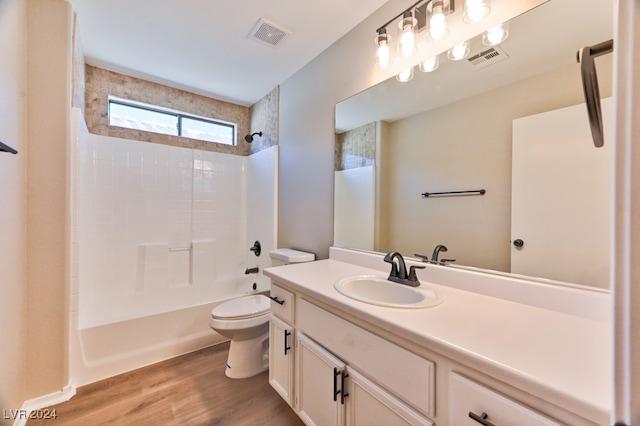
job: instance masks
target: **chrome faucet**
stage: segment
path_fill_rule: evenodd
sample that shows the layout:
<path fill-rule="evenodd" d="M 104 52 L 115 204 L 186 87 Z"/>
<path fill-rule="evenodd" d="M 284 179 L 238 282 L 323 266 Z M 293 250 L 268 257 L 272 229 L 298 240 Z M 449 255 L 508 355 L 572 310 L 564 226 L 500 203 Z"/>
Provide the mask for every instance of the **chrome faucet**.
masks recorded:
<path fill-rule="evenodd" d="M 420 284 L 416 274 L 416 269 L 424 269 L 424 266 L 411 266 L 407 275 L 406 265 L 404 259 L 400 253 L 395 251 L 393 251 L 386 254 L 383 260 L 392 265 L 390 274 L 387 280 L 394 282 L 415 287 L 419 286 Z"/>

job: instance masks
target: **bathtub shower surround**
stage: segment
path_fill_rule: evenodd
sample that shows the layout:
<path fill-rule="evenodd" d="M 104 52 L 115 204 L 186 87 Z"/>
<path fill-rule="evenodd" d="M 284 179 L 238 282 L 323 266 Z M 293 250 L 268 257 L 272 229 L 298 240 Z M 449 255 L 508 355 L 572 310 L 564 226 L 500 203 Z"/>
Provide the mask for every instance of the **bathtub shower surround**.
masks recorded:
<path fill-rule="evenodd" d="M 269 282 L 261 275 L 243 276 L 244 268 L 265 265 L 257 265 L 258 259 L 248 249 L 257 238 L 268 249 L 275 244 L 275 163 L 277 146 L 248 157 L 142 142 L 90 134 L 87 143 L 80 147 L 80 248 L 79 328 L 83 329 L 225 299 L 253 291 L 252 284 L 256 282 L 259 290 L 266 290 Z"/>

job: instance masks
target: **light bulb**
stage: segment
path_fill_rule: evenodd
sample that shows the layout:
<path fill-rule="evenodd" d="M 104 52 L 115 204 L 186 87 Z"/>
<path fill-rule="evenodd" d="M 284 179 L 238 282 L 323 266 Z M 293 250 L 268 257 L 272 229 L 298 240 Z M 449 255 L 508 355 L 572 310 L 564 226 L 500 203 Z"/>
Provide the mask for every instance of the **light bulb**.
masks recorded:
<path fill-rule="evenodd" d="M 390 43 L 390 38 L 385 28 L 378 30 L 378 34 L 375 39 L 376 49 L 376 63 L 380 68 L 385 69 L 390 65 L 391 61 L 391 55 L 389 43 Z"/>
<path fill-rule="evenodd" d="M 492 46 L 497 45 L 503 42 L 508 36 L 508 31 L 507 22 L 502 24 L 498 25 L 487 30 L 483 35 L 483 44 L 488 46 Z"/>
<path fill-rule="evenodd" d="M 424 61 L 419 64 L 419 70 L 423 72 L 431 72 L 435 71 L 438 67 L 439 65 L 438 56 L 434 56 L 424 60 Z"/>
<path fill-rule="evenodd" d="M 389 68 L 388 67 L 390 63 L 390 49 L 388 45 L 384 44 L 379 46 L 376 54 L 377 64 L 383 69 Z"/>
<path fill-rule="evenodd" d="M 449 50 L 448 55 L 448 59 L 456 61 L 461 60 L 465 58 L 469 53 L 469 48 L 467 42 L 463 42 L 454 46 L 454 47 Z"/>
<path fill-rule="evenodd" d="M 400 41 L 400 50 L 403 56 L 409 56 L 414 53 L 415 49 L 415 36 L 413 31 L 410 29 L 404 31 L 401 36 Z"/>
<path fill-rule="evenodd" d="M 439 4 L 434 4 L 431 15 L 429 19 L 429 23 L 428 34 L 430 39 L 434 41 L 440 41 L 444 39 L 449 35 L 449 31 L 441 2 L 437 3 Z"/>
<path fill-rule="evenodd" d="M 397 80 L 401 82 L 406 82 L 410 81 L 413 77 L 414 74 L 413 67 L 410 67 L 400 72 L 396 77 Z"/>
<path fill-rule="evenodd" d="M 415 44 L 415 26 L 417 25 L 417 21 L 413 17 L 410 11 L 404 13 L 403 19 L 398 23 L 399 37 L 399 43 L 398 48 L 402 56 L 408 57 L 409 56 L 416 52 L 417 48 Z"/>
<path fill-rule="evenodd" d="M 481 21 L 488 16 L 490 11 L 489 0 L 465 0 L 465 6 L 463 20 L 468 23 L 476 23 Z"/>

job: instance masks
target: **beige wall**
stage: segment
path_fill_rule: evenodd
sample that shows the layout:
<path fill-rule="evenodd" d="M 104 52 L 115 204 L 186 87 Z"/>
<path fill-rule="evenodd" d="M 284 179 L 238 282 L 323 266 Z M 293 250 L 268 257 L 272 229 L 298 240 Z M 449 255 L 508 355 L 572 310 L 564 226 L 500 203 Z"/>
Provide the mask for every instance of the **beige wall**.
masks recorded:
<path fill-rule="evenodd" d="M 250 128 L 250 108 L 210 98 L 92 66 L 86 65 L 86 98 L 85 120 L 90 133 L 182 147 L 192 148 L 238 155 L 248 155 L 251 146 L 244 139 Z M 206 117 L 237 123 L 238 141 L 236 146 L 213 143 L 181 137 L 165 135 L 117 127 L 108 125 L 108 99 L 110 95 L 129 100 L 146 103 Z M 273 135 L 273 129 L 269 129 Z"/>
<path fill-rule="evenodd" d="M 0 407 L 7 410 L 20 408 L 24 399 L 26 366 L 25 359 L 27 346 L 25 304 L 26 262 L 26 228 L 24 218 L 26 214 L 26 105 L 24 97 L 26 86 L 25 74 L 26 70 L 26 2 L 19 0 L 5 0 L 0 3 L 0 50 L 4 59 L 0 71 L 0 140 L 18 150 L 19 154 L 15 155 L 0 152 L 0 223 L 2 227 L 0 231 L 0 334 Z M 4 415 L 0 420 L 4 424 L 11 424 L 11 420 L 3 419 Z"/>
<path fill-rule="evenodd" d="M 28 13 L 27 32 L 28 41 L 27 60 L 27 131 L 28 147 L 25 153 L 27 160 L 27 275 L 26 298 L 27 335 L 26 356 L 26 398 L 32 398 L 59 391 L 68 381 L 68 345 L 67 340 L 68 282 L 67 177 L 69 137 L 69 114 L 71 101 L 72 33 L 72 12 L 70 4 L 62 0 L 27 0 Z"/>
<path fill-rule="evenodd" d="M 519 118 L 584 102 L 580 77 L 579 63 L 547 74 L 526 80 L 428 112 L 419 114 L 391 123 L 388 143 L 390 147 L 386 158 L 387 198 L 385 207 L 388 214 L 388 246 L 403 253 L 419 253 L 430 255 L 436 244 L 445 244 L 450 249 L 444 258 L 455 258 L 459 264 L 505 271 L 510 269 L 511 162 L 512 120 Z M 484 196 L 466 197 L 421 198 L 420 193 L 456 190 L 473 190 L 482 188 L 488 190 Z M 597 64 L 602 97 L 611 96 L 611 56 Z"/>

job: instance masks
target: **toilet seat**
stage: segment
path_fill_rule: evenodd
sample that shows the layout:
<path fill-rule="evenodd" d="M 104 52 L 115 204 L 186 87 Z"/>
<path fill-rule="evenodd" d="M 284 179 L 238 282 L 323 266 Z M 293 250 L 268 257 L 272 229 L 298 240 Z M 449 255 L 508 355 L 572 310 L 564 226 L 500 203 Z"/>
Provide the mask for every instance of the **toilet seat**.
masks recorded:
<path fill-rule="evenodd" d="M 253 295 L 251 296 L 245 296 L 230 300 L 219 305 L 213 308 L 211 312 L 212 318 L 224 320 L 227 319 L 235 319 L 233 320 L 247 319 L 261 316 L 269 312 L 270 308 L 270 299 L 263 295 Z"/>

